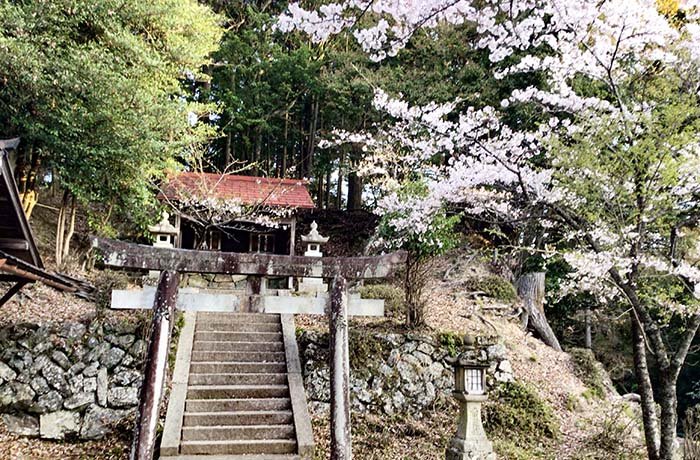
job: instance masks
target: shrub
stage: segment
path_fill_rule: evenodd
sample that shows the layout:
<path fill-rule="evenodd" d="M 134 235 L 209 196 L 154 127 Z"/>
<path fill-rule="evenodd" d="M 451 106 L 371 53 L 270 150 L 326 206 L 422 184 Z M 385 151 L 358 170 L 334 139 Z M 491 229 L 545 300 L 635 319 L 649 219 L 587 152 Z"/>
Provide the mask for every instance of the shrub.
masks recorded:
<path fill-rule="evenodd" d="M 397 317 L 404 314 L 404 302 L 405 296 L 403 290 L 396 286 L 389 284 L 376 284 L 374 285 L 367 285 L 360 287 L 359 292 L 362 298 L 373 299 L 381 299 L 385 301 L 385 317 Z"/>
<path fill-rule="evenodd" d="M 446 347 L 450 356 L 453 357 L 457 356 L 459 350 L 464 344 L 464 340 L 462 337 L 451 332 L 440 332 L 437 337 L 438 341 L 442 346 Z"/>
<path fill-rule="evenodd" d="M 495 275 L 490 275 L 482 278 L 476 277 L 467 279 L 463 283 L 463 287 L 471 291 L 480 291 L 485 293 L 485 295 L 494 299 L 507 303 L 515 301 L 517 297 L 516 291 L 513 285 L 505 279 Z"/>
<path fill-rule="evenodd" d="M 634 441 L 634 432 L 638 423 L 634 416 L 626 412 L 626 405 L 620 404 L 610 408 L 604 414 L 603 418 L 599 421 L 592 422 L 595 428 L 592 434 L 584 440 L 583 448 L 574 459 L 578 460 L 641 460 L 646 458 L 640 445 Z"/>
<path fill-rule="evenodd" d="M 491 400 L 484 406 L 484 420 L 486 429 L 500 438 L 509 439 L 518 446 L 529 445 L 534 442 L 540 443 L 558 438 L 559 428 L 550 406 L 538 396 L 532 387 L 519 381 L 514 381 L 500 385 L 493 393 Z"/>
<path fill-rule="evenodd" d="M 602 374 L 598 364 L 591 350 L 579 348 L 574 348 L 569 351 L 574 367 L 574 371 L 576 375 L 589 389 L 584 393 L 584 396 L 592 396 L 599 399 L 605 398 L 605 387 Z"/>

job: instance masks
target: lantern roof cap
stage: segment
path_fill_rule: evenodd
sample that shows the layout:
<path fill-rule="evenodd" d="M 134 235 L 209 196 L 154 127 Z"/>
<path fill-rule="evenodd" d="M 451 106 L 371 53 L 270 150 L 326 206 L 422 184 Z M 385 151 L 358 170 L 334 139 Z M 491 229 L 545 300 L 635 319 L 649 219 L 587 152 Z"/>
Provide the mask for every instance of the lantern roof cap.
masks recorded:
<path fill-rule="evenodd" d="M 317 229 L 319 225 L 314 220 L 311 225 L 311 229 L 308 235 L 302 235 L 301 238 L 303 242 L 308 243 L 316 243 L 320 244 L 327 243 L 330 237 L 324 237 L 320 235 Z"/>
<path fill-rule="evenodd" d="M 177 228 L 171 224 L 170 225 L 169 219 L 170 215 L 167 211 L 163 211 L 161 216 L 161 220 L 158 224 L 154 225 L 148 227 L 149 232 L 156 234 L 169 234 L 174 235 L 178 234 Z"/>
<path fill-rule="evenodd" d="M 450 365 L 470 368 L 488 368 L 489 364 L 488 360 L 476 358 L 472 356 L 459 355 L 455 357 L 449 357 L 445 359 Z"/>

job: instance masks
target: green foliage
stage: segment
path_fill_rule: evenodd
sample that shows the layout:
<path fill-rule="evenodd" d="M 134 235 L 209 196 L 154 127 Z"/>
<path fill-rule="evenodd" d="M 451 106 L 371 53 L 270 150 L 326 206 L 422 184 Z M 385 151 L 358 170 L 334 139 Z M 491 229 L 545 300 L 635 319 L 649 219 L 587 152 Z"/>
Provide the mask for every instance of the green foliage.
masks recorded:
<path fill-rule="evenodd" d="M 532 387 L 519 381 L 513 381 L 499 386 L 491 395 L 491 400 L 484 406 L 484 421 L 487 431 L 495 438 L 509 439 L 517 446 L 524 447 L 557 439 L 559 435 L 559 428 L 552 409 L 545 401 L 540 398 Z"/>
<path fill-rule="evenodd" d="M 457 356 L 460 350 L 459 349 L 464 345 L 464 341 L 463 337 L 448 331 L 446 332 L 440 332 L 437 337 L 438 341 L 441 345 L 447 348 L 449 355 L 453 357 Z"/>
<path fill-rule="evenodd" d="M 192 0 L 125 1 L 109 0 L 94 2 L 83 0 L 2 2 L 0 6 L 0 65 L 3 69 L 3 83 L 0 87 L 0 123 L 4 128 L 3 136 L 20 136 L 22 140 L 20 154 L 28 163 L 33 155 L 83 204 L 99 203 L 101 209 L 89 220 L 95 228 L 109 227 L 108 219 L 118 217 L 143 225 L 154 200 L 152 184 L 168 168 L 176 167 L 178 158 L 187 157 L 189 146 L 207 138 L 211 131 L 201 124 L 193 127 L 188 122 L 188 113 L 203 114 L 212 110 L 209 106 L 187 101 L 187 90 L 181 85 L 187 71 L 196 77 L 219 38 L 218 18 L 207 8 Z"/>
<path fill-rule="evenodd" d="M 377 230 L 377 235 L 382 241 L 385 247 L 392 249 L 402 249 L 408 251 L 413 261 L 419 261 L 427 259 L 443 254 L 456 246 L 458 239 L 455 227 L 460 219 L 460 215 L 450 215 L 444 207 L 437 210 L 432 214 L 423 216 L 430 221 L 426 232 L 419 231 L 414 227 L 399 227 L 397 223 L 407 217 L 412 210 L 408 209 L 403 209 L 383 214 L 380 220 Z M 423 180 L 417 179 L 403 183 L 397 193 L 399 200 L 406 201 L 423 198 L 428 195 L 428 187 Z"/>
<path fill-rule="evenodd" d="M 517 297 L 517 293 L 513 285 L 507 280 L 496 275 L 491 275 L 484 277 L 473 277 L 468 279 L 463 282 L 463 287 L 468 290 L 473 291 L 480 291 L 485 293 L 485 295 L 494 299 L 507 303 L 514 302 Z"/>
<path fill-rule="evenodd" d="M 362 298 L 371 299 L 381 299 L 385 301 L 385 316 L 390 317 L 396 317 L 403 314 L 404 302 L 405 299 L 403 290 L 396 286 L 389 284 L 375 284 L 373 285 L 367 285 L 360 287 L 359 292 Z"/>
<path fill-rule="evenodd" d="M 579 400 L 577 396 L 573 394 L 567 394 L 565 402 L 565 406 L 568 411 L 572 412 L 580 410 L 581 406 Z"/>
<path fill-rule="evenodd" d="M 586 385 L 588 390 L 587 394 L 598 399 L 604 399 L 606 391 L 599 365 L 594 356 L 591 350 L 579 348 L 568 350 L 575 368 L 575 373 L 582 381 Z"/>

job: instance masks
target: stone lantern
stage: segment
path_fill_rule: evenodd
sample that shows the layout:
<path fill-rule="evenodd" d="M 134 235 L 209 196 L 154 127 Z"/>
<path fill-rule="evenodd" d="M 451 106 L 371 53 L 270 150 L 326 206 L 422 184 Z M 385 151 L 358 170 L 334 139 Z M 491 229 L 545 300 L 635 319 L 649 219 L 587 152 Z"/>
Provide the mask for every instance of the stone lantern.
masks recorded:
<path fill-rule="evenodd" d="M 460 405 L 458 425 L 457 431 L 449 444 L 446 454 L 446 460 L 496 460 L 496 456 L 493 450 L 492 444 L 488 439 L 484 430 L 481 417 L 481 405 L 487 400 L 486 389 L 486 371 L 489 362 L 480 358 L 480 354 L 471 349 L 451 361 L 455 370 L 455 388 L 453 395 Z"/>
<path fill-rule="evenodd" d="M 162 248 L 174 248 L 174 238 L 178 233 L 178 229 L 169 222 L 169 214 L 164 210 L 161 216 L 161 220 L 158 224 L 148 227 L 149 232 L 154 236 L 154 242 L 152 246 Z M 151 278 L 158 278 L 160 271 L 150 270 L 148 277 Z"/>
<path fill-rule="evenodd" d="M 302 242 L 307 243 L 307 248 L 303 256 L 322 258 L 323 254 L 320 249 L 322 244 L 328 243 L 329 237 L 325 237 L 319 234 L 318 230 L 318 225 L 314 220 L 311 225 L 311 229 L 308 235 L 301 235 Z M 327 287 L 322 278 L 320 277 L 322 273 L 322 263 L 320 262 L 312 267 L 312 273 L 317 277 L 304 277 L 299 284 L 298 292 L 318 293 L 327 292 Z"/>
<path fill-rule="evenodd" d="M 169 213 L 163 211 L 161 220 L 158 224 L 148 227 L 149 232 L 151 232 L 155 239 L 153 246 L 164 248 L 174 248 L 174 238 L 178 233 L 178 229 L 169 222 Z"/>

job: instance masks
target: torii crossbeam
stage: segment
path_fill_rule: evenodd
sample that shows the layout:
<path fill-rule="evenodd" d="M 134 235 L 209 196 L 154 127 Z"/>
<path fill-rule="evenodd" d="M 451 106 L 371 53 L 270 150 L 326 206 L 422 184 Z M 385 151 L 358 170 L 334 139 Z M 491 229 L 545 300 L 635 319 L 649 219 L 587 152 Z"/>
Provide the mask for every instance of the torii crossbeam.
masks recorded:
<path fill-rule="evenodd" d="M 170 338 L 169 329 L 176 302 L 179 273 L 203 273 L 248 275 L 258 279 L 265 276 L 300 277 L 318 277 L 332 280 L 326 313 L 329 319 L 331 357 L 331 460 L 348 460 L 352 459 L 350 424 L 348 327 L 348 281 L 372 278 L 386 278 L 392 276 L 406 262 L 406 253 L 398 252 L 376 257 L 354 257 L 344 258 L 293 256 L 267 254 L 233 253 L 166 248 L 127 243 L 103 238 L 92 238 L 92 245 L 101 257 L 101 262 L 106 268 L 152 270 L 162 271 L 154 303 L 154 317 L 146 366 L 147 373 L 141 392 L 141 399 L 131 458 L 142 460 L 151 460 L 155 444 L 155 429 L 161 397 Z"/>

